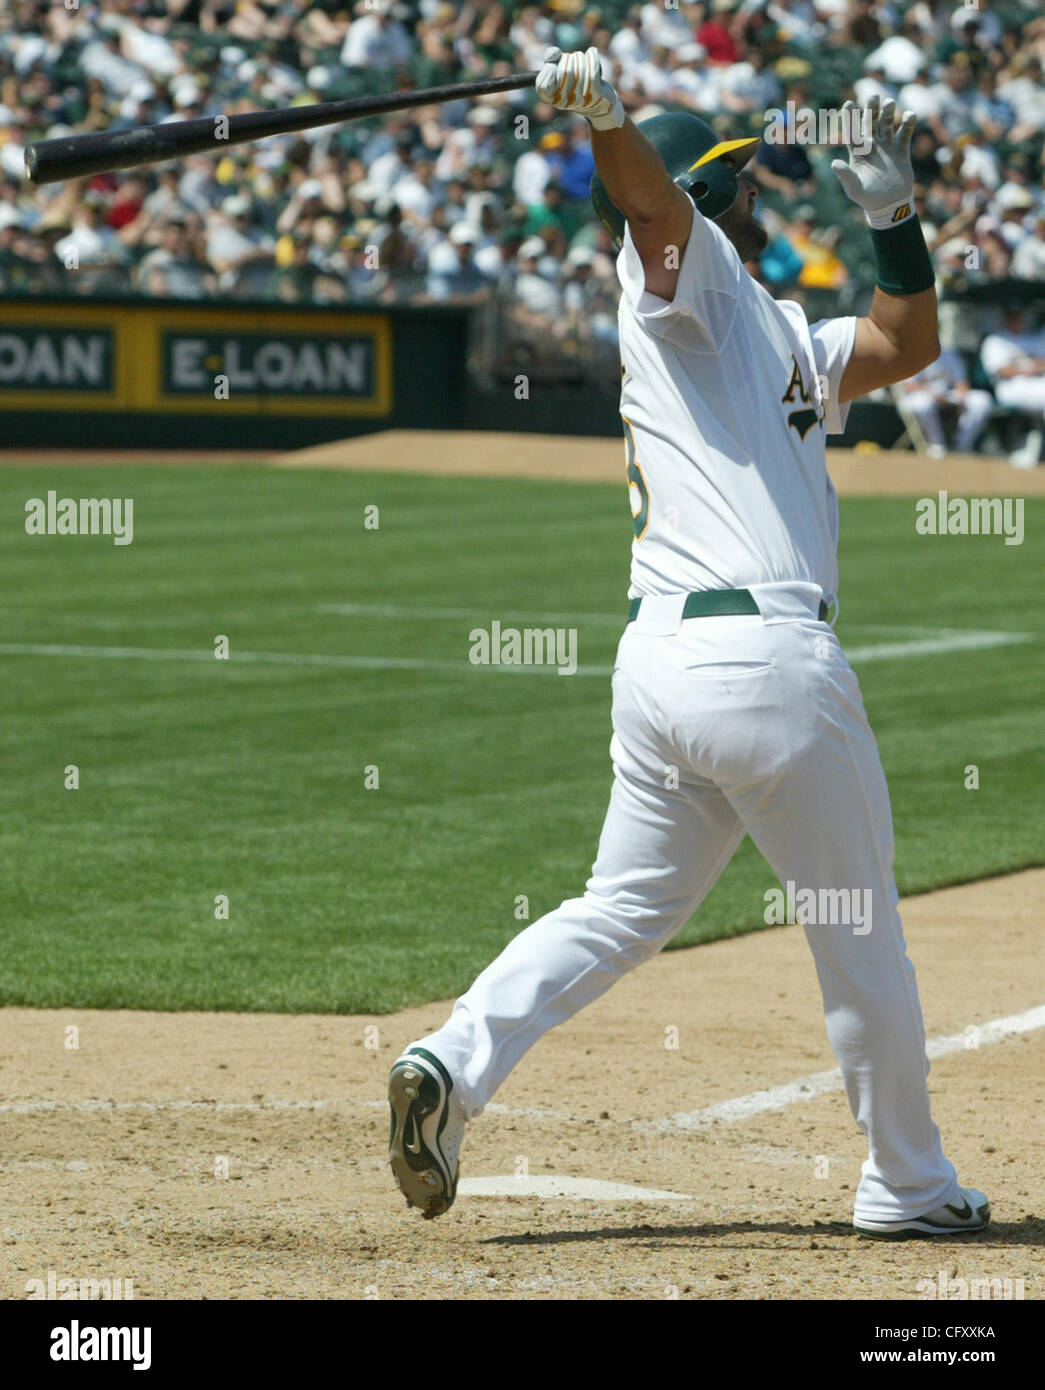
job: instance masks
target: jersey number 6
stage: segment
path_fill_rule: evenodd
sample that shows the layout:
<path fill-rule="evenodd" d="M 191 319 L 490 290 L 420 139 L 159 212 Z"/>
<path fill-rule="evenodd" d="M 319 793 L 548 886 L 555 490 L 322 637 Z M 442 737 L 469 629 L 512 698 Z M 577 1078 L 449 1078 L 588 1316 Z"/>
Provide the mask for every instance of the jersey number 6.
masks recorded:
<path fill-rule="evenodd" d="M 649 521 L 649 490 L 644 476 L 636 457 L 636 448 L 631 424 L 625 417 L 624 422 L 625 443 L 630 506 L 633 519 L 633 526 L 636 539 L 641 539 L 645 534 Z"/>

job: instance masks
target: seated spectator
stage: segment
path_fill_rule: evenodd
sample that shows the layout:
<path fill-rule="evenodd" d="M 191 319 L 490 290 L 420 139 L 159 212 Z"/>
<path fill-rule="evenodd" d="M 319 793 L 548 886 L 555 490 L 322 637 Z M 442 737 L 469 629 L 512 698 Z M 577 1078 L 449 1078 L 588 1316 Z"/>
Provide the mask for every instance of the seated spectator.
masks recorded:
<path fill-rule="evenodd" d="M 173 212 L 162 227 L 160 244 L 144 256 L 139 267 L 140 282 L 144 288 L 149 283 L 163 283 L 165 296 L 176 298 L 197 299 L 213 288 L 213 278 L 207 274 L 207 268 L 196 260 L 193 254 L 184 215 Z M 159 272 L 158 278 L 153 277 L 153 272 Z"/>
<path fill-rule="evenodd" d="M 920 117 L 923 113 L 915 106 L 909 105 L 902 96 L 898 98 L 898 91 L 895 85 L 890 82 L 880 60 L 872 57 L 865 60 L 865 75 L 854 82 L 854 95 L 857 105 L 863 108 L 867 106 L 872 97 L 877 96 L 880 102 L 890 99 L 901 101 L 906 109 L 915 110 Z M 908 91 L 912 84 L 908 84 L 903 91 Z"/>
<path fill-rule="evenodd" d="M 518 269 L 514 287 L 514 294 L 520 308 L 520 317 L 528 317 L 542 320 L 557 315 L 561 309 L 561 299 L 557 286 L 539 272 L 539 262 L 544 255 L 546 249 L 544 241 L 537 237 L 529 237 L 520 245 L 517 261 Z"/>
<path fill-rule="evenodd" d="M 792 142 L 763 139 L 758 149 L 755 161 L 747 168 L 757 183 L 781 193 L 790 200 L 796 200 L 813 192 L 813 170 L 805 146 Z M 790 117 L 785 113 L 785 130 L 791 127 Z"/>
<path fill-rule="evenodd" d="M 761 278 L 770 289 L 784 289 L 797 283 L 803 268 L 803 260 L 788 239 L 783 218 L 768 209 L 762 215 L 763 224 L 770 238 L 758 261 Z"/>
<path fill-rule="evenodd" d="M 963 132 L 974 128 L 972 72 L 968 61 L 959 61 L 965 56 L 960 54 L 943 70 L 940 80 L 929 87 L 929 92 L 936 100 L 936 113 L 927 118 L 938 140 L 943 143 L 953 139 Z"/>
<path fill-rule="evenodd" d="M 551 130 L 541 135 L 536 147 L 522 154 L 516 163 L 513 175 L 513 191 L 518 202 L 526 207 L 542 202 L 545 188 L 552 179 L 554 167 L 552 161 L 554 152 L 562 150 L 568 142 L 563 131 Z"/>
<path fill-rule="evenodd" d="M 1034 424 L 1023 448 L 1010 455 L 1010 462 L 1017 467 L 1034 468 L 1041 460 L 1043 434 L 1042 423 L 1045 418 L 1045 330 L 1028 330 L 1023 306 L 1014 302 L 1005 311 L 1001 328 L 986 338 L 980 350 L 980 360 L 999 403 L 1030 415 Z"/>
<path fill-rule="evenodd" d="M 687 42 L 672 52 L 669 67 L 670 78 L 667 93 L 667 99 L 695 112 L 706 113 L 717 110 L 719 106 L 718 69 L 708 66 L 706 50 L 698 42 Z"/>
<path fill-rule="evenodd" d="M 840 32 L 840 41 L 843 46 L 864 49 L 872 49 L 882 41 L 882 29 L 878 16 L 875 0 L 851 0 L 846 18 Z"/>
<path fill-rule="evenodd" d="M 425 157 L 414 160 L 412 170 L 396 182 L 393 195 L 405 218 L 416 225 L 422 225 L 428 221 L 439 200 L 439 193 L 435 183 L 433 162 Z"/>
<path fill-rule="evenodd" d="M 250 200 L 240 194 L 225 198 L 218 210 L 212 211 L 207 218 L 206 253 L 208 263 L 217 276 L 221 289 L 253 293 L 264 293 L 268 285 L 275 258 L 275 243 L 271 237 L 254 231 L 250 225 Z"/>
<path fill-rule="evenodd" d="M 570 251 L 563 268 L 564 280 L 562 288 L 562 298 L 563 308 L 567 315 L 577 318 L 582 317 L 592 301 L 597 291 L 593 272 L 596 254 L 588 248 L 581 246 Z"/>
<path fill-rule="evenodd" d="M 901 33 L 890 35 L 869 55 L 867 61 L 883 72 L 889 82 L 899 85 L 913 81 L 916 75 L 926 62 L 926 56 L 920 42 L 921 36 L 916 15 L 909 12 L 904 18 Z"/>
<path fill-rule="evenodd" d="M 997 142 L 1004 140 L 1015 122 L 1015 113 L 1011 104 L 997 93 L 997 75 L 993 70 L 987 69 L 978 75 L 975 94 L 972 99 L 972 118 L 976 127 L 988 141 Z"/>
<path fill-rule="evenodd" d="M 708 60 L 711 64 L 731 64 L 737 62 L 740 56 L 728 23 L 728 15 L 735 8 L 736 0 L 713 0 L 710 7 L 711 13 L 698 28 L 696 38 L 706 51 Z"/>
<path fill-rule="evenodd" d="M 1011 249 L 1016 250 L 1027 236 L 1029 231 L 1028 223 L 1029 215 L 1036 207 L 1036 201 L 1027 189 L 1014 190 L 1004 198 L 996 197 L 995 204 L 1001 211 L 1000 234 Z"/>
<path fill-rule="evenodd" d="M 1002 225 L 998 218 L 985 215 L 977 219 L 975 226 L 976 247 L 979 253 L 978 271 L 991 278 L 1002 279 L 1009 277 L 1012 255 L 1011 248 L 1002 235 Z"/>
<path fill-rule="evenodd" d="M 779 79 L 767 62 L 766 54 L 762 48 L 756 47 L 750 50 L 746 58 L 737 62 L 723 72 L 718 87 L 722 109 L 735 114 L 743 114 L 756 111 L 761 113 L 767 109 L 778 105 L 783 98 L 783 87 Z"/>
<path fill-rule="evenodd" d="M 393 295 L 389 272 L 380 265 L 380 255 L 375 256 L 373 246 L 362 232 L 353 231 L 342 238 L 337 258 L 345 264 L 343 274 L 348 302 L 353 303 L 364 303 L 379 299 L 392 299 Z"/>
<path fill-rule="evenodd" d="M 391 17 L 391 0 L 360 0 L 354 9 L 358 17 L 349 25 L 340 56 L 343 67 L 387 70 L 408 66 L 415 49 L 404 26 Z"/>
<path fill-rule="evenodd" d="M 595 166 L 585 121 L 580 124 L 572 126 L 564 142 L 560 144 L 549 154 L 547 162 L 566 202 L 587 205 L 590 194 L 590 185 Z"/>
<path fill-rule="evenodd" d="M 847 282 L 848 271 L 833 249 L 836 229 L 829 231 L 817 230 L 815 210 L 809 205 L 802 205 L 797 211 L 794 219 L 784 235 L 801 262 L 799 283 L 806 288 L 839 288 Z"/>
<path fill-rule="evenodd" d="M 94 266 L 110 266 L 126 264 L 127 256 L 117 233 L 106 223 L 105 215 L 109 201 L 99 192 L 89 189 L 80 201 L 73 216 L 71 231 L 55 244 L 55 253 L 67 268 Z"/>
<path fill-rule="evenodd" d="M 1021 241 L 1014 252 L 1010 268 L 1012 275 L 1017 278 L 1040 282 L 1045 281 L 1045 204 L 1038 209 L 1034 230 Z"/>
<path fill-rule="evenodd" d="M 572 222 L 564 207 L 562 190 L 557 182 L 552 181 L 546 186 L 542 200 L 539 204 L 529 206 L 526 211 L 525 231 L 528 236 L 544 237 L 550 228 L 558 227 L 568 236 L 572 230 Z"/>
<path fill-rule="evenodd" d="M 1042 100 L 1043 77 L 1041 60 L 1033 52 L 1019 53 L 1012 63 L 1009 76 L 997 85 L 997 96 L 1007 102 L 1015 112 L 1016 119 L 1006 138 L 1013 144 L 1039 139 L 1045 128 L 1045 104 Z"/>
<path fill-rule="evenodd" d="M 951 15 L 952 34 L 941 42 L 940 56 L 945 62 L 957 48 L 966 51 L 975 47 L 986 53 L 1001 48 L 1003 33 L 1002 27 L 997 15 L 988 9 L 989 0 L 978 0 L 975 8 L 963 6 L 956 8 Z"/>
<path fill-rule="evenodd" d="M 642 33 L 641 17 L 636 9 L 630 9 L 610 41 L 609 48 L 611 56 L 626 69 L 635 67 L 649 56 L 649 47 Z"/>
<path fill-rule="evenodd" d="M 962 359 L 956 351 L 944 348 L 937 360 L 901 385 L 908 407 L 917 420 L 926 439 L 930 456 L 941 458 L 947 451 L 940 406 L 950 405 L 958 408 L 953 448 L 961 453 L 973 449 L 994 404 L 989 392 L 970 387 Z"/>
<path fill-rule="evenodd" d="M 484 294 L 487 288 L 487 280 L 475 262 L 473 254 L 478 238 L 475 229 L 467 223 L 459 222 L 451 228 L 448 240 L 455 254 L 454 267 L 429 273 L 427 281 L 427 293 L 435 302 L 474 302 Z"/>
<path fill-rule="evenodd" d="M 940 163 L 937 156 L 938 150 L 936 139 L 930 127 L 926 125 L 917 125 L 912 137 L 911 148 L 912 166 L 916 182 L 930 188 L 940 173 Z"/>

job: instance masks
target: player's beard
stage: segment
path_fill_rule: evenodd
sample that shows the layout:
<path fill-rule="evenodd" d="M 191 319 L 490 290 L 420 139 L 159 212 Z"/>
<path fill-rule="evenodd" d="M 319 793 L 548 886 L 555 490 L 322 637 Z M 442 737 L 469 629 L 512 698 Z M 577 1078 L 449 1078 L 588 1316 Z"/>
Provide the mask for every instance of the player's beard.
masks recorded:
<path fill-rule="evenodd" d="M 754 218 L 747 193 L 743 192 L 728 211 L 715 219 L 718 225 L 736 249 L 742 262 L 756 260 L 768 244 L 768 234 L 763 226 Z"/>

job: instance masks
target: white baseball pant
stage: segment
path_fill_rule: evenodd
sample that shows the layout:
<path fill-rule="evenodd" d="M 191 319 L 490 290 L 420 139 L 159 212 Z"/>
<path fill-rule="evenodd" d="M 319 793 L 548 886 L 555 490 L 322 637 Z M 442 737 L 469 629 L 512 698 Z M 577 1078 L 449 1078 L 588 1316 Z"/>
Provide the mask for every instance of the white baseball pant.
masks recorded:
<path fill-rule="evenodd" d="M 940 414 L 940 403 L 959 404 L 960 410 L 956 424 L 954 447 L 957 452 L 965 452 L 972 448 L 993 408 L 993 400 L 988 392 L 971 388 L 962 397 L 951 391 L 938 396 L 929 390 L 910 391 L 907 397 L 907 404 L 916 417 L 929 444 L 943 446 L 946 442 Z"/>
<path fill-rule="evenodd" d="M 850 1107 L 870 1146 L 854 1205 L 857 1219 L 890 1220 L 921 1214 L 958 1196 L 959 1187 L 930 1114 L 925 1037 L 913 966 L 907 957 L 892 869 L 893 835 L 887 785 L 856 679 L 829 624 L 817 620 L 818 585 L 752 585 L 759 615 L 681 619 L 682 594 L 646 601 L 620 641 L 613 677 L 613 788 L 596 861 L 585 891 L 521 931 L 459 1000 L 445 1026 L 418 1042 L 442 1059 L 456 1081 L 469 1119 L 479 1113 L 526 1051 L 545 1033 L 603 994 L 617 979 L 661 950 L 701 903 L 748 832 L 783 884 L 792 879 L 799 889 L 844 889 L 871 892 L 870 931 L 859 935 L 849 925 L 805 925 L 818 974 L 830 1043 L 839 1062 Z"/>

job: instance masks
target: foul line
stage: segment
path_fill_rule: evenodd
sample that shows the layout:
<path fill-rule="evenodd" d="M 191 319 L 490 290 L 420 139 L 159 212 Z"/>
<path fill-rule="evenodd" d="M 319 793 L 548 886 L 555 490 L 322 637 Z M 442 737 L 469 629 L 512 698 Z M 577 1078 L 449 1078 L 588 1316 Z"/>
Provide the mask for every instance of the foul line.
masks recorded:
<path fill-rule="evenodd" d="M 689 1131 L 705 1129 L 717 1124 L 732 1124 L 842 1089 L 842 1075 L 838 1068 L 805 1076 L 780 1086 L 761 1090 L 694 1111 L 679 1113 L 658 1121 L 629 1120 L 630 1128 L 644 1132 Z M 358 1104 L 370 1109 L 384 1107 L 386 1101 L 341 1099 L 248 1101 L 242 1102 L 199 1100 L 119 1101 L 92 1099 L 76 1101 L 33 1099 L 0 1103 L 0 1113 L 25 1115 L 51 1112 L 192 1111 L 221 1112 L 316 1111 Z M 965 1051 L 972 1051 L 1045 1027 L 1045 1004 L 1019 1013 L 968 1027 L 962 1032 L 928 1040 L 926 1049 L 930 1060 Z M 490 1113 L 577 1123 L 581 1117 L 543 1108 L 516 1108 L 490 1103 L 486 1108 Z"/>
<path fill-rule="evenodd" d="M 0 643 L 0 655 L 208 663 L 215 665 L 243 665 L 250 664 L 341 669 L 431 671 L 458 674 L 479 670 L 515 675 L 560 675 L 560 667 L 553 663 L 528 665 L 494 664 L 476 666 L 468 662 L 431 659 L 231 650 L 227 658 L 219 662 L 213 650 L 84 645 L 78 644 Z M 1029 642 L 1034 634 L 972 630 L 919 640 L 878 644 L 848 649 L 848 660 L 857 663 L 879 659 L 901 658 L 954 651 L 982 650 Z M 605 678 L 612 674 L 613 667 L 578 665 L 572 675 Z"/>
<path fill-rule="evenodd" d="M 694 1111 L 679 1113 L 661 1121 L 635 1122 L 635 1128 L 662 1132 L 705 1129 L 717 1123 L 735 1123 L 763 1113 L 781 1110 L 798 1101 L 808 1101 L 820 1095 L 843 1089 L 841 1070 L 835 1069 L 811 1074 L 780 1086 L 758 1091 Z M 961 1033 L 942 1036 L 928 1041 L 926 1049 L 930 1060 L 1000 1042 L 1008 1038 L 1045 1027 L 1045 1004 L 1017 1014 L 970 1027 Z"/>
<path fill-rule="evenodd" d="M 942 652 L 979 650 L 1024 643 L 1031 640 L 1033 634 L 971 630 L 963 633 L 955 632 L 937 637 L 910 641 L 884 643 L 846 649 L 846 655 L 851 662 L 860 662 L 880 659 L 901 658 Z"/>

